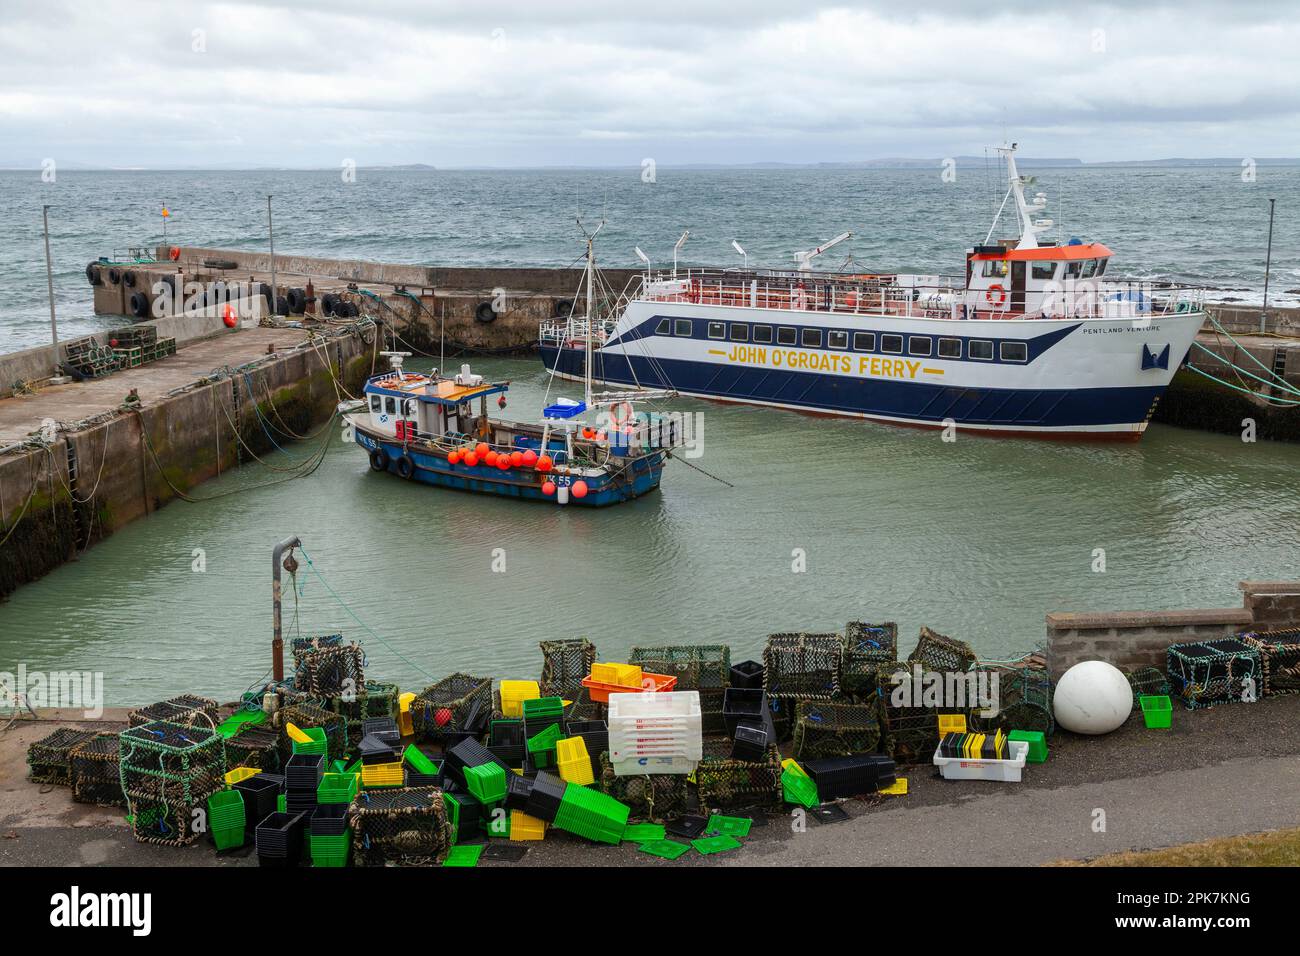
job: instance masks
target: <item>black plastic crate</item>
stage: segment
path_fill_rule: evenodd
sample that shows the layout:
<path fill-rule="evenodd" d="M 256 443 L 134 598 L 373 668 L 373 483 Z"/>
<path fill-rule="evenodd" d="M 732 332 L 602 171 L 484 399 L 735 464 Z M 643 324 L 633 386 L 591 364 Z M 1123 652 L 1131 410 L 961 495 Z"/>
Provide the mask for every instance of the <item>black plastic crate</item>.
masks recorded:
<path fill-rule="evenodd" d="M 490 724 L 488 749 L 501 760 L 513 767 L 523 767 L 526 751 L 523 722 L 521 718 L 495 719 Z"/>
<path fill-rule="evenodd" d="M 727 689 L 724 696 L 723 712 L 724 722 L 728 735 L 734 736 L 737 725 L 743 722 L 761 725 L 765 719 L 769 719 L 765 691 L 761 688 L 743 688 L 734 686 Z"/>
<path fill-rule="evenodd" d="M 578 736 L 583 738 L 589 755 L 597 758 L 600 753 L 609 751 L 609 734 L 606 720 L 589 719 L 587 720 L 570 720 L 565 723 L 566 734 L 570 737 Z"/>
<path fill-rule="evenodd" d="M 401 736 L 396 721 L 388 717 L 366 719 L 362 723 L 362 740 L 367 736 L 374 736 L 380 741 L 395 749 L 400 748 Z"/>
<path fill-rule="evenodd" d="M 317 791 L 312 790 L 289 790 L 286 794 L 285 802 L 287 813 L 303 813 L 309 816 L 314 812 L 318 805 Z"/>
<path fill-rule="evenodd" d="M 306 817 L 304 814 L 292 814 L 285 812 L 275 812 L 260 823 L 255 829 L 255 845 L 258 856 L 262 857 L 292 861 L 288 865 L 295 865 L 301 854 Z"/>
<path fill-rule="evenodd" d="M 527 800 L 525 812 L 529 815 L 550 823 L 554 822 L 559 810 L 566 789 L 569 784 L 565 781 L 544 771 L 537 774 Z"/>
<path fill-rule="evenodd" d="M 475 739 L 464 739 L 446 751 L 443 774 L 464 785 L 464 768 L 478 766 L 488 763 L 497 763 L 510 774 L 512 768 Z"/>
<path fill-rule="evenodd" d="M 321 781 L 324 770 L 325 759 L 324 755 L 294 754 L 288 761 L 285 767 L 285 782 L 286 792 L 309 791 L 314 795 Z"/>
<path fill-rule="evenodd" d="M 477 838 L 484 819 L 485 809 L 480 801 L 468 793 L 448 793 L 444 791 L 444 801 L 447 805 L 448 820 L 453 823 L 453 842 L 463 842 Z"/>
<path fill-rule="evenodd" d="M 360 755 L 363 764 L 388 763 L 397 761 L 397 744 L 388 741 L 376 734 L 371 733 L 363 735 L 358 745 L 357 750 Z"/>
<path fill-rule="evenodd" d="M 317 806 L 310 816 L 310 833 L 315 836 L 338 836 L 343 834 L 347 828 L 348 804 L 322 804 Z"/>
<path fill-rule="evenodd" d="M 417 787 L 440 786 L 443 779 L 441 773 L 433 774 L 427 774 L 411 770 L 408 768 L 405 773 L 405 785 L 408 787 Z"/>
<path fill-rule="evenodd" d="M 736 760 L 756 762 L 765 759 L 768 747 L 770 743 L 774 744 L 766 727 L 742 723 L 738 724 L 733 735 L 733 743 L 731 751 L 731 759 Z"/>
<path fill-rule="evenodd" d="M 877 754 L 862 754 L 853 756 L 806 761 L 801 765 L 816 785 L 818 794 L 823 801 L 874 792 L 895 782 L 895 763 L 891 758 Z"/>
<path fill-rule="evenodd" d="M 752 660 L 746 660 L 730 666 L 730 686 L 734 688 L 761 689 L 763 685 L 763 664 Z"/>
<path fill-rule="evenodd" d="M 508 776 L 504 804 L 507 809 L 527 812 L 529 798 L 533 791 L 535 779 L 511 773 Z"/>

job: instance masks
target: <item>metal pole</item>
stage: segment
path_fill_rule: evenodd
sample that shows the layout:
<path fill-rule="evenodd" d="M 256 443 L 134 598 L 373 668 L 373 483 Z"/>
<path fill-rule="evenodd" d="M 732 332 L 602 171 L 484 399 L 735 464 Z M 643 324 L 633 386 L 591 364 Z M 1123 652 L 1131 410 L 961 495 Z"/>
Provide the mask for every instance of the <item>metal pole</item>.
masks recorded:
<path fill-rule="evenodd" d="M 270 260 L 271 282 L 271 312 L 273 317 L 278 314 L 278 292 L 276 284 L 276 270 L 274 252 L 272 214 L 272 195 L 268 194 L 267 199 L 268 223 L 268 233 Z"/>
<path fill-rule="evenodd" d="M 1266 325 L 1268 298 L 1269 281 L 1271 265 L 1271 250 L 1275 205 L 1275 198 L 1270 198 L 1270 212 L 1268 238 L 1266 257 L 1266 266 L 1263 305 L 1260 320 L 1260 331 L 1262 335 L 1266 330 Z"/>
<path fill-rule="evenodd" d="M 281 611 L 282 595 L 281 578 L 282 556 L 284 552 L 300 545 L 300 540 L 296 535 L 285 539 L 276 546 L 273 552 L 273 642 L 272 648 L 273 656 L 273 680 L 278 683 L 284 680 L 283 648 L 281 620 Z"/>
<path fill-rule="evenodd" d="M 52 336 L 52 364 L 54 377 L 61 376 L 59 357 L 59 346 L 52 269 L 52 260 L 49 237 L 48 218 L 49 205 L 43 205 L 44 244 L 47 267 L 47 285 Z"/>

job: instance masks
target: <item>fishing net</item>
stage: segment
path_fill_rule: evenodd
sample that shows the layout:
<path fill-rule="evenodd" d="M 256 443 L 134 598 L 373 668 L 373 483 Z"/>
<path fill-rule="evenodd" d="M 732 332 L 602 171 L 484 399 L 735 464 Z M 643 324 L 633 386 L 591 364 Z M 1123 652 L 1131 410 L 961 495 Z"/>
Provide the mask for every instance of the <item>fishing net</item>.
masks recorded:
<path fill-rule="evenodd" d="M 640 666 L 643 670 L 652 673 L 676 677 L 675 691 L 701 690 L 707 688 L 724 688 L 728 686 L 730 677 L 730 648 L 725 645 L 678 645 L 674 646 L 634 647 L 629 657 L 629 662 Z"/>
<path fill-rule="evenodd" d="M 964 642 L 948 637 L 922 626 L 918 643 L 907 659 L 908 663 L 920 663 L 924 670 L 938 672 L 955 672 L 964 674 L 976 659 L 976 655 L 969 645 Z"/>
<path fill-rule="evenodd" d="M 279 737 L 281 762 L 285 763 L 292 754 L 292 740 L 283 728 L 290 722 L 300 729 L 319 728 L 325 732 L 327 751 L 327 761 L 342 759 L 347 755 L 348 749 L 346 720 L 339 715 L 314 704 L 300 703 L 283 707 L 276 714 L 281 731 Z"/>
<path fill-rule="evenodd" d="M 591 699 L 589 690 L 581 686 L 571 699 L 573 703 L 565 712 L 566 719 L 575 720 L 604 720 L 607 712 L 607 706 L 596 702 Z"/>
<path fill-rule="evenodd" d="M 215 726 L 218 705 L 216 701 L 191 695 L 181 695 L 169 700 L 156 703 L 128 713 L 128 727 L 134 727 L 157 721 L 164 721 L 176 724 L 190 724 L 197 723 L 203 726 Z"/>
<path fill-rule="evenodd" d="M 1262 696 L 1300 693 L 1300 627 L 1268 631 L 1252 632 L 1242 635 L 1242 642 L 1248 647 L 1257 651 L 1260 655 L 1262 679 Z"/>
<path fill-rule="evenodd" d="M 70 773 L 74 801 L 102 806 L 126 807 L 126 800 L 121 787 L 120 770 L 120 743 L 118 734 L 114 733 L 95 734 L 90 740 L 74 747 L 70 753 Z"/>
<path fill-rule="evenodd" d="M 825 758 L 875 752 L 880 739 L 880 717 L 876 699 L 873 695 L 865 703 L 835 703 L 819 701 L 800 701 L 797 706 L 794 730 L 793 755 L 797 760 Z"/>
<path fill-rule="evenodd" d="M 90 741 L 95 735 L 93 731 L 85 731 L 68 728 L 59 728 L 45 738 L 30 745 L 27 752 L 28 776 L 32 782 L 46 784 L 71 785 L 70 755 L 73 749 Z"/>
<path fill-rule="evenodd" d="M 1045 660 L 1040 654 L 1031 654 L 1015 661 L 990 661 L 973 663 L 967 671 L 966 708 L 969 729 L 987 733 L 1000 729 L 1004 731 L 1017 730 L 1038 731 L 1050 736 L 1055 730 L 1052 699 L 1053 688 Z M 985 714 L 990 699 L 997 712 L 991 716 Z M 997 679 L 995 694 L 993 679 L 995 675 Z"/>
<path fill-rule="evenodd" d="M 581 681 L 589 675 L 596 658 L 596 647 L 586 638 L 571 639 L 540 642 L 539 646 L 543 655 L 543 664 L 540 681 L 543 696 L 559 696 L 572 700 L 582 689 Z"/>
<path fill-rule="evenodd" d="M 1169 683 L 1164 674 L 1157 667 L 1137 667 L 1127 671 L 1125 675 L 1132 690 L 1134 708 L 1140 710 L 1141 705 L 1139 698 L 1143 696 L 1167 696 L 1169 692 Z"/>
<path fill-rule="evenodd" d="M 703 758 L 697 766 L 694 776 L 699 803 L 702 811 L 708 813 L 752 807 L 768 810 L 780 810 L 783 800 L 783 791 L 780 779 L 782 770 L 779 751 L 773 746 L 768 749 L 768 759 L 761 761 L 734 760 L 730 757 L 731 741 L 724 737 L 711 737 L 704 740 Z"/>
<path fill-rule="evenodd" d="M 359 696 L 365 686 L 364 675 L 365 656 L 360 646 L 354 643 L 344 645 L 306 649 L 301 656 L 295 655 L 295 689 L 316 697 L 332 697 L 338 695 L 348 695 Z"/>
<path fill-rule="evenodd" d="M 840 676 L 841 691 L 851 695 L 869 695 L 875 693 L 879 683 L 879 670 L 882 664 L 891 664 L 897 658 L 897 625 L 893 622 L 875 624 L 854 621 L 847 623 L 843 639 L 843 651 Z"/>
<path fill-rule="evenodd" d="M 486 726 L 489 722 L 493 704 L 492 678 L 456 673 L 424 689 L 411 701 L 410 711 L 414 733 L 419 740 L 427 741 L 444 739 L 467 728 L 467 721 L 472 718 Z"/>
<path fill-rule="evenodd" d="M 633 776 L 616 776 L 607 752 L 600 755 L 599 790 L 630 807 L 632 819 L 659 823 L 680 818 L 686 812 L 688 795 L 687 776 L 682 774 L 664 774 Z"/>
<path fill-rule="evenodd" d="M 442 792 L 436 786 L 362 791 L 349 806 L 348 816 L 352 824 L 353 860 L 357 866 L 427 866 L 439 864 L 445 859 L 451 845 L 452 835 Z"/>
<path fill-rule="evenodd" d="M 228 739 L 225 746 L 229 767 L 245 766 L 275 773 L 282 765 L 280 750 L 280 734 L 266 726 L 246 726 L 233 737 Z"/>
<path fill-rule="evenodd" d="M 223 738 L 213 730 L 161 721 L 127 729 L 119 735 L 120 779 L 135 837 L 138 841 L 171 845 L 182 845 L 193 841 L 198 834 L 193 830 L 194 809 L 202 805 L 211 794 L 223 788 L 226 761 Z"/>
<path fill-rule="evenodd" d="M 290 643 L 291 652 L 294 663 L 295 682 L 297 686 L 302 686 L 296 679 L 300 673 L 305 672 L 305 661 L 308 656 L 322 649 L 337 648 L 343 646 L 343 634 L 330 634 L 293 638 Z"/>
<path fill-rule="evenodd" d="M 815 634 L 801 632 L 797 633 L 770 635 L 763 652 L 764 686 L 769 699 L 829 700 L 838 695 L 843 648 L 839 633 Z"/>
<path fill-rule="evenodd" d="M 929 763 L 939 742 L 938 723 L 938 708 L 913 699 L 916 695 L 911 692 L 905 695 L 894 692 L 907 689 L 894 682 L 895 675 L 902 675 L 899 682 L 911 680 L 911 672 L 905 662 L 891 662 L 881 665 L 879 671 L 880 681 L 878 695 L 882 729 L 881 750 L 892 755 L 896 764 Z"/>
<path fill-rule="evenodd" d="M 1235 637 L 1220 640 L 1170 645 L 1167 654 L 1167 669 L 1172 695 L 1178 697 L 1188 709 L 1206 708 L 1219 704 L 1258 699 L 1261 692 L 1262 672 L 1260 651 Z"/>

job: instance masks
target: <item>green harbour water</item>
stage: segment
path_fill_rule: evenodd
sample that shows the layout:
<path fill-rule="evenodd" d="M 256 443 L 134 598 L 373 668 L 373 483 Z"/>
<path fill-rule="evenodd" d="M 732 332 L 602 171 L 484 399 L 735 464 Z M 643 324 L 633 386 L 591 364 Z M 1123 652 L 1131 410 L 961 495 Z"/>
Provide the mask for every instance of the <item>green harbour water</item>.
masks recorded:
<path fill-rule="evenodd" d="M 636 644 L 727 642 L 735 660 L 758 656 L 770 632 L 837 630 L 850 620 L 897 620 L 905 651 L 923 624 L 969 642 L 986 658 L 1016 655 L 1041 641 L 1047 612 L 1232 606 L 1240 603 L 1239 579 L 1296 577 L 1300 450 L 1154 425 L 1139 444 L 1078 444 L 965 436 L 947 444 L 940 433 L 678 398 L 665 406 L 702 415 L 703 456 L 693 462 L 734 484 L 732 489 L 671 461 L 658 493 L 603 511 L 514 502 L 426 487 L 370 472 L 362 450 L 335 437 L 321 467 L 308 478 L 257 488 L 278 475 L 255 463 L 197 488 L 196 497 L 244 489 L 200 505 L 177 501 L 126 528 L 0 605 L 0 669 L 103 671 L 107 704 L 138 704 L 187 691 L 229 700 L 268 675 L 271 637 L 270 549 L 286 535 L 301 534 L 308 555 L 285 599 L 285 634 L 340 632 L 365 644 L 370 674 L 415 689 L 457 670 L 503 678 L 536 678 L 540 669 L 539 640 L 586 635 L 606 660 L 620 660 Z M 539 361 L 476 361 L 475 371 L 513 383 L 504 417 L 535 418 L 548 383 Z M 308 444 L 267 457 L 272 463 L 307 457 Z M 575 394 L 580 386 L 556 382 L 550 394 Z M 504 550 L 505 572 L 493 572 L 494 549 Z M 1097 549 L 1104 549 L 1105 571 L 1097 572 Z"/>

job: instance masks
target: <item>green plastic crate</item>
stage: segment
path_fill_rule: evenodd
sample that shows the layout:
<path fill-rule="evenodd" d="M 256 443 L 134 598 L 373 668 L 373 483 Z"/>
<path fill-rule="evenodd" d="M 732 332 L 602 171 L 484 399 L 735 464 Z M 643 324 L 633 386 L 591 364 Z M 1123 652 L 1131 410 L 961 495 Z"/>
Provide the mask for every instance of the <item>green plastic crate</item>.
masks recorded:
<path fill-rule="evenodd" d="M 625 829 L 622 838 L 622 842 L 634 842 L 639 844 L 664 840 L 666 836 L 665 825 L 650 823 L 629 824 Z"/>
<path fill-rule="evenodd" d="M 309 742 L 301 742 L 291 739 L 292 753 L 295 754 L 328 756 L 328 742 L 324 728 L 318 727 L 302 728 L 302 732 L 313 739 Z"/>
<path fill-rule="evenodd" d="M 446 867 L 476 867 L 484 848 L 483 844 L 464 844 L 452 846 L 442 865 Z"/>
<path fill-rule="evenodd" d="M 1007 735 L 1008 741 L 1017 741 L 1029 743 L 1029 747 L 1026 759 L 1027 763 L 1044 763 L 1048 756 L 1048 748 L 1044 733 L 1040 731 L 1012 730 Z"/>
<path fill-rule="evenodd" d="M 563 717 L 563 698 L 553 696 L 529 699 L 522 702 L 522 712 L 525 720 L 537 720 Z"/>
<path fill-rule="evenodd" d="M 811 808 L 818 805 L 820 801 L 815 782 L 804 773 L 785 768 L 780 775 L 785 803 Z"/>
<path fill-rule="evenodd" d="M 338 868 L 347 866 L 351 850 L 352 834 L 349 827 L 343 834 L 326 836 L 307 834 L 313 866 L 323 868 Z"/>
<path fill-rule="evenodd" d="M 237 790 L 221 790 L 211 795 L 207 800 L 208 826 L 217 850 L 224 850 L 244 845 L 246 833 L 246 813 L 242 793 Z"/>
<path fill-rule="evenodd" d="M 555 761 L 555 753 L 557 741 L 565 737 L 560 724 L 556 723 L 549 726 L 545 729 L 527 740 L 526 747 L 533 759 L 534 766 L 538 768 L 544 768 L 552 766 Z"/>
<path fill-rule="evenodd" d="M 348 804 L 354 799 L 359 791 L 360 780 L 359 775 L 346 773 L 330 772 L 323 775 L 317 791 L 317 803 L 322 804 Z"/>
<path fill-rule="evenodd" d="M 719 814 L 710 815 L 704 832 L 705 836 L 724 834 L 734 837 L 743 837 L 748 835 L 753 822 L 751 818 L 732 817 Z"/>
<path fill-rule="evenodd" d="M 570 786 L 566 789 L 554 822 L 555 827 L 594 841 L 615 844 L 619 843 L 626 829 L 630 808 L 612 797 L 587 788 Z"/>
<path fill-rule="evenodd" d="M 1167 729 L 1171 727 L 1172 719 L 1172 702 L 1170 697 L 1166 695 L 1144 695 L 1139 698 L 1144 719 L 1145 727 L 1152 729 Z"/>
<path fill-rule="evenodd" d="M 742 846 L 741 842 L 732 836 L 725 834 L 701 838 L 692 841 L 692 846 L 703 855 L 709 855 L 739 848 Z"/>
<path fill-rule="evenodd" d="M 415 745 L 411 743 L 403 753 L 403 759 L 410 768 L 419 773 L 432 776 L 439 774 L 439 767 L 434 761 L 418 749 Z"/>
<path fill-rule="evenodd" d="M 668 860 L 675 860 L 692 849 L 689 844 L 667 839 L 647 841 L 639 846 L 639 851 Z"/>
<path fill-rule="evenodd" d="M 247 727 L 255 726 L 264 722 L 268 719 L 267 714 L 260 709 L 255 711 L 249 710 L 239 710 L 229 716 L 217 728 L 222 737 L 228 739 L 235 736 Z"/>
<path fill-rule="evenodd" d="M 489 763 L 465 768 L 464 775 L 467 788 L 480 802 L 490 805 L 505 799 L 507 779 L 506 775 L 507 771 L 497 763 Z"/>

